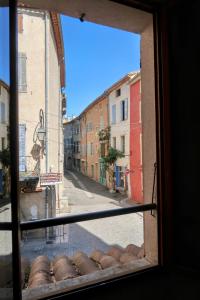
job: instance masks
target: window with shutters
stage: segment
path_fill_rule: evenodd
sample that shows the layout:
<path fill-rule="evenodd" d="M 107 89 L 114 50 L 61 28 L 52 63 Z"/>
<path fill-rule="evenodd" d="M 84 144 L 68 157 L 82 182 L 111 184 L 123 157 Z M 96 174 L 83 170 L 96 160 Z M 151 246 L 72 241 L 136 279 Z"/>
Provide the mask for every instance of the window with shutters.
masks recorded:
<path fill-rule="evenodd" d="M 116 105 L 114 105 L 116 104 L 112 105 L 112 124 L 116 124 Z"/>
<path fill-rule="evenodd" d="M 104 118 L 102 114 L 100 117 L 100 130 L 104 129 Z"/>
<path fill-rule="evenodd" d="M 125 136 L 121 136 L 121 152 L 124 153 L 125 153 Z"/>
<path fill-rule="evenodd" d="M 0 121 L 1 123 L 5 123 L 6 119 L 5 121 L 5 104 L 6 103 L 2 102 L 0 104 Z"/>
<path fill-rule="evenodd" d="M 4 150 L 5 148 L 5 137 L 2 137 L 1 140 L 1 150 Z"/>
<path fill-rule="evenodd" d="M 26 143 L 25 145 L 26 137 L 26 125 L 24 124 L 19 124 L 19 171 L 21 172 L 25 172 L 26 170 Z"/>
<path fill-rule="evenodd" d="M 128 118 L 128 99 L 124 99 L 126 100 L 122 100 L 121 103 L 121 121 L 127 120 Z"/>
<path fill-rule="evenodd" d="M 116 148 L 116 137 L 113 137 L 112 140 L 112 146 L 115 150 Z"/>
<path fill-rule="evenodd" d="M 27 58 L 25 53 L 19 53 L 18 56 L 18 88 L 19 92 L 27 92 L 27 83 L 26 72 L 26 68 Z"/>

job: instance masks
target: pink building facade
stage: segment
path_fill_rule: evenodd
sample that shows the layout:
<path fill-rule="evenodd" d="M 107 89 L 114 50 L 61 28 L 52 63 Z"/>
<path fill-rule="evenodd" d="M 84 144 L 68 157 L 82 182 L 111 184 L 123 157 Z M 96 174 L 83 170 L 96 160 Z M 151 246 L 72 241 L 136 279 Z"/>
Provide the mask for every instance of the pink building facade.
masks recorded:
<path fill-rule="evenodd" d="M 138 73 L 137 77 L 133 79 L 130 83 L 130 168 L 129 173 L 130 179 L 131 201 L 138 203 L 143 203 L 143 189 L 142 166 L 142 132 L 141 127 L 142 129 L 141 122 L 141 80 L 140 73 Z"/>

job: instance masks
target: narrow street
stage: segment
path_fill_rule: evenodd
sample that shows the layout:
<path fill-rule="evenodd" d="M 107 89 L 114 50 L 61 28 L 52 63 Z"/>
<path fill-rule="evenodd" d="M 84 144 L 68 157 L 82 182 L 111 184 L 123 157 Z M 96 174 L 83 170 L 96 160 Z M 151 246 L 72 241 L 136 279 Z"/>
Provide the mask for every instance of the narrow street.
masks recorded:
<path fill-rule="evenodd" d="M 130 206 L 127 201 L 127 196 L 119 193 L 110 193 L 106 187 L 93 180 L 86 176 L 76 171 L 66 171 L 64 179 L 64 199 L 69 203 L 69 209 L 71 213 L 80 213 L 90 211 L 95 211 L 113 208 Z"/>
<path fill-rule="evenodd" d="M 47 255 L 51 258 L 57 255 L 65 253 L 71 257 L 78 249 L 88 254 L 89 254 L 95 249 L 99 249 L 105 251 L 112 245 L 117 245 L 124 247 L 131 243 L 133 243 L 139 246 L 143 243 L 143 218 L 142 214 L 135 213 L 137 214 L 124 215 L 115 217 L 82 222 L 73 224 L 58 226 L 55 228 L 56 238 L 48 244 L 45 239 L 30 239 L 27 233 L 27 239 L 22 242 L 22 255 L 30 258 L 31 260 L 38 255 Z M 103 186 L 89 178 L 77 172 L 67 171 L 64 180 L 64 187 L 63 198 L 61 202 L 61 207 L 64 201 L 68 202 L 68 211 L 61 210 L 57 215 L 58 216 L 89 212 L 110 209 L 115 209 L 118 207 L 124 207 L 128 206 L 126 195 L 116 194 L 112 194 Z"/>

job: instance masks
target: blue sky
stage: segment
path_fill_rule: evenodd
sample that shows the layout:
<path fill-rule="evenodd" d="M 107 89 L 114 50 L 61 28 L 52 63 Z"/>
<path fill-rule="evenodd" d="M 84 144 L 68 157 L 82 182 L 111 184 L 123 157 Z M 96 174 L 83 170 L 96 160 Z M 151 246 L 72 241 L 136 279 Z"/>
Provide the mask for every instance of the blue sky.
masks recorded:
<path fill-rule="evenodd" d="M 139 70 L 140 54 L 140 36 L 132 33 L 88 22 L 82 22 L 78 19 L 64 16 L 61 16 L 61 20 L 62 26 L 65 51 L 66 73 L 66 82 L 67 108 L 69 116 L 78 115 L 86 106 L 103 92 L 103 91 L 130 71 Z M 9 84 L 9 12 L 7 8 L 0 8 L 0 78 Z"/>
<path fill-rule="evenodd" d="M 0 79 L 4 80 L 7 83 L 9 83 L 9 12 L 8 8 L 0 8 Z"/>
<path fill-rule="evenodd" d="M 79 114 L 86 106 L 103 92 L 107 88 L 130 71 L 139 70 L 140 58 L 140 36 L 132 33 L 88 22 L 82 22 L 78 19 L 64 16 L 61 16 L 65 51 L 66 73 L 66 83 L 67 105 L 68 115 L 70 116 Z"/>

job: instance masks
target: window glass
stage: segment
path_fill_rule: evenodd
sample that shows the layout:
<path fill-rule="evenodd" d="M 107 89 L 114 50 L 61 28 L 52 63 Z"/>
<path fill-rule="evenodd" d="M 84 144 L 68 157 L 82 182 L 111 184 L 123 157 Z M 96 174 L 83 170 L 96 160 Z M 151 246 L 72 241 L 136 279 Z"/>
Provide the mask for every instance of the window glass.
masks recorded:
<path fill-rule="evenodd" d="M 155 185 L 156 171 L 153 166 L 156 160 L 155 126 L 154 68 L 145 70 L 146 66 L 154 65 L 153 56 L 148 58 L 148 64 L 143 63 L 143 70 L 140 69 L 140 54 L 144 54 L 147 45 L 151 46 L 146 51 L 147 56 L 153 53 L 153 30 L 145 24 L 152 24 L 152 16 L 144 12 L 145 25 L 142 30 L 148 27 L 148 31 L 135 30 L 138 34 L 133 33 L 135 27 L 121 28 L 122 24 L 116 25 L 108 23 L 111 27 L 99 25 L 100 21 L 92 24 L 89 19 L 83 24 L 76 16 L 61 15 L 56 12 L 19 6 L 18 57 L 19 71 L 18 75 L 19 89 L 19 148 L 20 214 L 22 222 L 86 213 L 124 208 L 131 208 L 140 204 L 148 204 L 152 202 L 152 190 Z M 22 233 L 22 256 L 31 261 L 39 255 L 46 255 L 50 261 L 63 251 L 69 249 L 64 253 L 72 258 L 78 250 L 90 255 L 95 250 L 107 251 L 100 242 L 107 246 L 118 245 L 124 249 L 130 244 L 141 247 L 144 242 L 147 259 L 152 252 L 157 263 L 157 238 L 156 233 L 157 219 L 149 213 L 125 215 L 99 221 L 95 220 L 81 224 L 65 225 L 47 229 L 43 228 Z M 47 276 L 41 275 L 42 285 L 51 283 L 55 276 L 48 272 Z M 37 282 L 24 282 L 25 295 L 30 292 L 30 288 L 36 287 Z M 151 241 L 143 238 L 149 236 L 150 227 L 155 231 Z M 70 289 L 76 287 L 76 280 L 65 283 L 70 285 Z M 127 273 L 137 270 L 130 264 L 127 268 Z M 99 279 L 105 278 L 100 267 Z M 87 276 L 83 284 L 92 283 Z M 144 77 L 143 84 L 140 94 L 141 77 Z M 116 13 L 120 12 L 115 8 L 116 3 L 111 5 Z M 137 220 L 133 231 L 133 217 Z M 131 18 L 131 22 L 136 22 L 138 18 Z M 107 224 L 108 230 L 104 229 L 103 224 Z M 116 219 L 121 221 L 114 226 Z M 122 37 L 125 42 L 119 44 Z M 141 103 L 141 119 L 139 112 Z M 111 276 L 115 276 L 110 268 Z M 108 236 L 103 236 L 104 230 Z M 74 36 L 81 37 L 74 40 Z M 127 233 L 129 237 L 124 241 Z M 110 22 L 116 18 L 110 18 Z"/>

